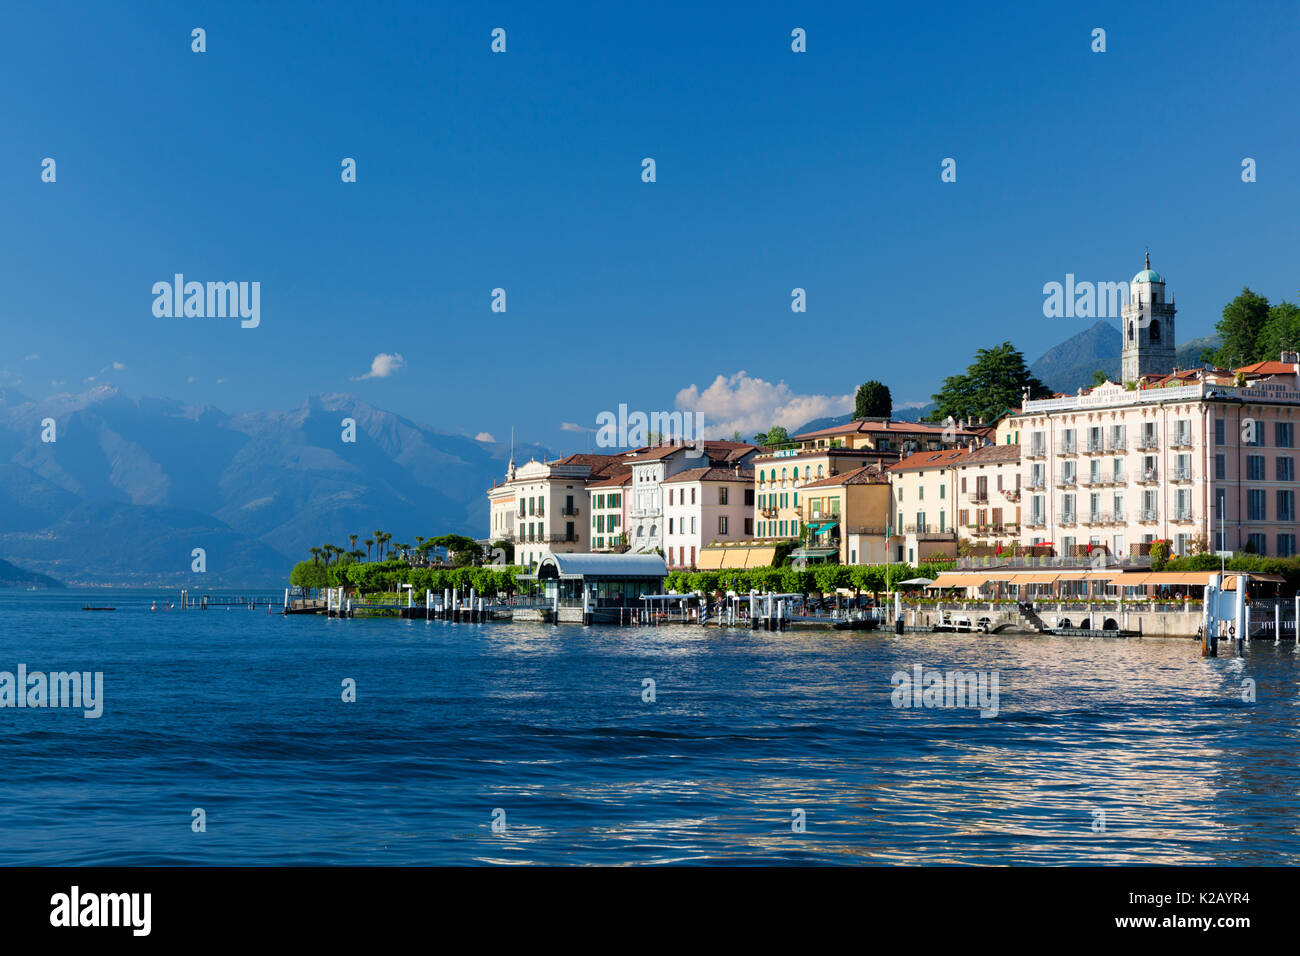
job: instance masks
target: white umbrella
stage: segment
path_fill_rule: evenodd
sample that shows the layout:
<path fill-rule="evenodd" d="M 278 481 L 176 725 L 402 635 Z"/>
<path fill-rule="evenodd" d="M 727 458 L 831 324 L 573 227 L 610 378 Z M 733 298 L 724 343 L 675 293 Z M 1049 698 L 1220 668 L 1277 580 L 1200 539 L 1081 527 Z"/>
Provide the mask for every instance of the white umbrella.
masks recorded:
<path fill-rule="evenodd" d="M 927 586 L 933 584 L 936 580 L 923 577 L 918 577 L 898 582 L 899 585 L 914 585 Z"/>

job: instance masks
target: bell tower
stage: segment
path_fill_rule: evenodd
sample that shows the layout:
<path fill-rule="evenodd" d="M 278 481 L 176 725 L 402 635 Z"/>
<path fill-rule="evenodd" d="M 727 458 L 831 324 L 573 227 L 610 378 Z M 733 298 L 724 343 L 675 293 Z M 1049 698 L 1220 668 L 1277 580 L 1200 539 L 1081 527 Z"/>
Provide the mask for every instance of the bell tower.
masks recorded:
<path fill-rule="evenodd" d="M 1166 283 L 1162 276 L 1151 269 L 1148 251 L 1144 269 L 1132 278 L 1130 285 L 1129 303 L 1123 308 L 1121 366 L 1123 383 L 1135 382 L 1144 375 L 1163 375 L 1173 372 L 1176 360 L 1175 337 L 1175 308 L 1172 297 L 1166 300 Z"/>

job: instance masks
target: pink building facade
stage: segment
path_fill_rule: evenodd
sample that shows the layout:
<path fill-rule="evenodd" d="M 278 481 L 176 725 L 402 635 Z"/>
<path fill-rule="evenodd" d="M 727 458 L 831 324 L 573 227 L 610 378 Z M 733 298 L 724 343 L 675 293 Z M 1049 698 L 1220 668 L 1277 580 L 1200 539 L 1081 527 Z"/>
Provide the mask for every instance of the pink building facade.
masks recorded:
<path fill-rule="evenodd" d="M 1015 424 L 1020 429 L 1022 482 L 1022 544 L 1052 543 L 1058 555 L 1075 556 L 1083 545 L 1103 546 L 1112 556 L 1140 555 L 1153 540 L 1169 539 L 1176 554 L 1223 550 L 1278 556 L 1294 555 L 1300 527 L 1296 510 L 1297 424 L 1300 420 L 1300 366 L 1297 355 L 1287 354 L 1284 359 L 1231 373 L 1201 371 L 1172 374 L 1161 384 L 1134 390 L 1110 382 L 1078 396 L 1024 402 Z"/>

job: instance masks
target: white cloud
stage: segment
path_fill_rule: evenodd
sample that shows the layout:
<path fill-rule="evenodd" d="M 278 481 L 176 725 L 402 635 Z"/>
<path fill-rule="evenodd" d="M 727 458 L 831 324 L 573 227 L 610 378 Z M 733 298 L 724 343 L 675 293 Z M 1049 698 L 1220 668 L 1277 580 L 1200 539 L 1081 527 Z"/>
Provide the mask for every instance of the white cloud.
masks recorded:
<path fill-rule="evenodd" d="M 595 432 L 595 428 L 583 426 L 579 424 L 571 422 L 562 422 L 560 427 L 563 432 Z"/>
<path fill-rule="evenodd" d="M 475 436 L 475 440 L 482 442 L 495 443 L 495 438 L 491 433 L 484 431 L 479 433 Z"/>
<path fill-rule="evenodd" d="M 373 358 L 370 371 L 361 376 L 352 378 L 356 381 L 377 378 L 387 378 L 404 368 L 406 364 L 402 355 L 397 353 L 379 353 Z"/>
<path fill-rule="evenodd" d="M 24 360 L 27 361 L 33 361 L 39 359 L 39 354 L 33 353 L 26 356 Z"/>
<path fill-rule="evenodd" d="M 101 369 L 99 374 L 103 374 L 110 371 L 124 371 L 128 367 L 123 363 L 119 361 L 115 361 Z"/>
<path fill-rule="evenodd" d="M 675 403 L 679 410 L 703 413 L 706 437 L 726 440 L 737 430 L 747 442 L 755 434 L 777 424 L 792 431 L 817 418 L 851 412 L 854 406 L 853 395 L 801 395 L 796 393 L 783 381 L 775 383 L 751 376 L 742 370 L 729 377 L 719 375 L 703 392 L 694 384 L 677 392 Z"/>
<path fill-rule="evenodd" d="M 190 376 L 186 379 L 187 383 L 192 383 L 196 382 L 196 378 L 194 376 Z"/>

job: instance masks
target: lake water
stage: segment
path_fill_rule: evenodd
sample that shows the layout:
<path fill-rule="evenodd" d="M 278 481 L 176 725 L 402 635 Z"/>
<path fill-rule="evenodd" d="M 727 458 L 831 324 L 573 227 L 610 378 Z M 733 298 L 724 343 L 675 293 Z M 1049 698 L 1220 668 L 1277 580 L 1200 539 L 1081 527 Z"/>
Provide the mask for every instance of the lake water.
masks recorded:
<path fill-rule="evenodd" d="M 622 628 L 285 617 L 258 609 L 151 612 L 149 602 L 170 592 L 0 592 L 0 671 L 102 671 L 103 716 L 87 720 L 80 709 L 0 709 L 0 864 L 431 864 L 816 863 L 1275 864 L 1300 862 L 1297 809 L 1300 657 L 1294 644 L 1253 643 L 1242 658 L 1201 659 L 1195 642 L 970 635 L 905 635 L 810 631 L 773 633 L 693 627 Z M 895 708 L 891 676 L 918 666 L 998 675 L 998 714 L 987 718 L 970 708 Z M 192 832 L 193 809 L 206 813 L 206 832 Z M 356 702 L 340 699 L 348 678 L 356 681 Z M 115 612 L 81 612 L 86 604 L 115 604 Z M 654 680 L 654 702 L 643 701 L 644 680 Z"/>

